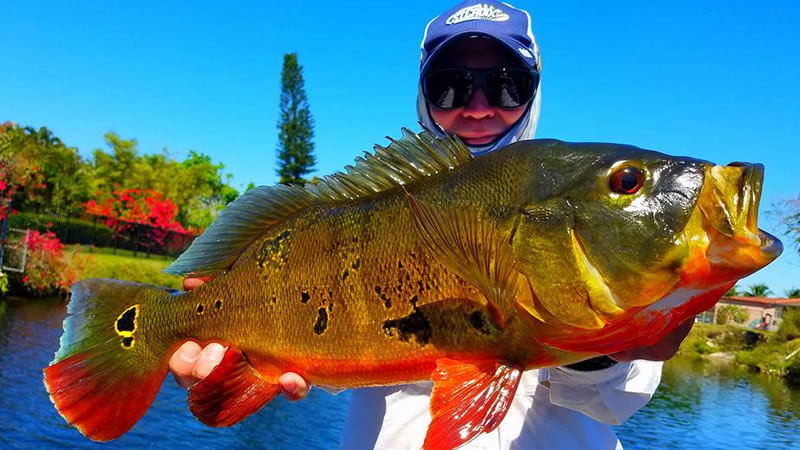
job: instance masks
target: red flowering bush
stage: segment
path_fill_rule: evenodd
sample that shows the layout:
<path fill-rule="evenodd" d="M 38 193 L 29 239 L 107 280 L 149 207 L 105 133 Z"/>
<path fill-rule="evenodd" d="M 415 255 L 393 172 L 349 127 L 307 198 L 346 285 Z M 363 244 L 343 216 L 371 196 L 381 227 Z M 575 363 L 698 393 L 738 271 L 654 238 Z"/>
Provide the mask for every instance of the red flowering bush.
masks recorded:
<path fill-rule="evenodd" d="M 140 237 L 144 246 L 155 244 L 162 246 L 167 235 L 170 231 L 181 233 L 187 232 L 176 219 L 178 207 L 170 198 L 163 198 L 161 194 L 153 190 L 133 189 L 125 190 L 115 190 L 111 195 L 99 195 L 100 201 L 92 200 L 83 204 L 87 213 L 105 217 L 107 226 L 113 230 L 116 236 L 129 231 L 137 225 L 146 225 L 144 232 Z"/>
<path fill-rule="evenodd" d="M 70 256 L 64 255 L 64 246 L 56 236 L 50 231 L 43 234 L 31 229 L 26 236 L 27 252 L 27 257 L 25 265 L 25 270 L 21 278 L 22 285 L 25 290 L 35 295 L 47 295 L 57 293 L 66 293 L 83 271 L 88 258 L 84 258 L 79 255 L 77 248 Z"/>

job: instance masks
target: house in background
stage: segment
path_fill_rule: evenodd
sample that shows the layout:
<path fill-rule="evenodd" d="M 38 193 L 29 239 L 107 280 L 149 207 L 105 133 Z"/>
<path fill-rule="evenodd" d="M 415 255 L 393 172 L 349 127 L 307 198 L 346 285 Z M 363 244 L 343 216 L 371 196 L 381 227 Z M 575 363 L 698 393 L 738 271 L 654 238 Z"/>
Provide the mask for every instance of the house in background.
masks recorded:
<path fill-rule="evenodd" d="M 750 316 L 740 325 L 752 328 L 761 328 L 773 331 L 777 330 L 786 309 L 800 307 L 800 298 L 777 298 L 755 297 L 723 296 L 714 307 L 698 316 L 698 321 L 708 323 L 716 323 L 717 316 L 720 309 L 729 305 L 733 305 L 747 312 Z M 735 324 L 732 320 L 730 323 Z"/>

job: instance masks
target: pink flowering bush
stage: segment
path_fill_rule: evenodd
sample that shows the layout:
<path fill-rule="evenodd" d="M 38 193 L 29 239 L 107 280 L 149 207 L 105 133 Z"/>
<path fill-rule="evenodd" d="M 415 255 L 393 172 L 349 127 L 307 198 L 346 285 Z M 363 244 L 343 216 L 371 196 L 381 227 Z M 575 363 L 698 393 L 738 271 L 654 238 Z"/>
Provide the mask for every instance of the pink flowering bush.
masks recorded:
<path fill-rule="evenodd" d="M 30 230 L 26 238 L 27 248 L 27 258 L 24 272 L 21 277 L 22 288 L 32 295 L 49 295 L 59 293 L 66 293 L 83 271 L 88 258 L 80 256 L 77 249 L 69 256 L 64 254 L 64 246 L 56 236 L 50 231 L 43 234 L 34 230 Z"/>

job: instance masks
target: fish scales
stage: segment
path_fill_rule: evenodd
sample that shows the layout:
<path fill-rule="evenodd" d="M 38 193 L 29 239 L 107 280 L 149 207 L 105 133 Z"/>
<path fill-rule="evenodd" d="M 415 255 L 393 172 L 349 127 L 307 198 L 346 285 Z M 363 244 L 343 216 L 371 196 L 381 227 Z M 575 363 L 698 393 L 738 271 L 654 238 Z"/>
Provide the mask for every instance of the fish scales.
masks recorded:
<path fill-rule="evenodd" d="M 372 371 L 344 380 L 335 380 L 337 366 L 327 364 L 315 370 L 316 361 L 340 360 L 357 366 L 363 361 L 376 362 L 408 359 L 421 367 L 420 377 L 427 378 L 435 359 L 447 355 L 447 349 L 470 348 L 478 358 L 503 356 L 507 359 L 528 360 L 533 347 L 529 343 L 501 341 L 499 330 L 491 324 L 491 314 L 481 305 L 480 292 L 428 255 L 416 235 L 403 189 L 398 188 L 372 197 L 334 204 L 317 205 L 266 231 L 264 237 L 249 247 L 225 278 L 213 281 L 189 293 L 200 304 L 205 304 L 209 314 L 197 315 L 182 335 L 206 341 L 224 339 L 236 342 L 243 348 L 266 355 L 292 355 L 292 363 L 281 369 L 298 371 L 313 381 L 335 386 L 374 383 Z M 411 191 L 415 197 L 432 204 L 447 203 L 457 208 L 479 208 L 497 213 L 510 203 L 514 192 L 498 179 L 522 178 L 524 169 L 531 166 L 518 161 L 511 164 L 500 161 L 483 170 L 454 170 L 434 182 L 425 183 Z M 215 332 L 208 329 L 209 319 L 229 327 Z M 225 299 L 223 309 L 218 313 L 210 306 L 216 298 Z M 457 308 L 441 300 L 462 299 Z M 408 382 L 407 374 L 398 374 L 397 382 Z M 325 317 L 325 330 L 319 330 L 320 317 Z M 527 154 L 507 155 L 518 160 Z M 463 189 L 447 189 L 458 185 Z"/>

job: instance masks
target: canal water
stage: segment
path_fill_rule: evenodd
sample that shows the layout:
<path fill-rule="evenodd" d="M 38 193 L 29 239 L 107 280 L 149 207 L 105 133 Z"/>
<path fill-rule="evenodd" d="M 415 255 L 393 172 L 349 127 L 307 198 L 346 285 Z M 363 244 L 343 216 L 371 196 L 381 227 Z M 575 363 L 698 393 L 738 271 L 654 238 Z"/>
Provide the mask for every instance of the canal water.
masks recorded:
<path fill-rule="evenodd" d="M 280 396 L 252 417 L 231 428 L 213 429 L 200 424 L 189 412 L 185 402 L 186 393 L 168 378 L 152 407 L 134 428 L 118 440 L 105 444 L 92 443 L 66 424 L 51 405 L 41 381 L 41 369 L 49 363 L 58 345 L 65 308 L 58 300 L 19 300 L 0 303 L 0 448 L 174 448 L 191 446 L 196 449 L 214 448 L 317 449 L 336 449 L 349 397 L 348 391 L 334 396 L 315 388 L 304 401 L 289 403 Z M 665 367 L 662 383 L 652 402 L 616 430 L 626 449 L 669 449 L 800 448 L 800 389 L 788 387 L 781 379 L 731 369 L 726 365 L 674 358 Z"/>

